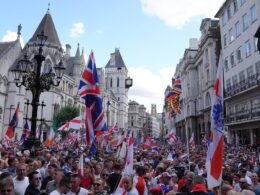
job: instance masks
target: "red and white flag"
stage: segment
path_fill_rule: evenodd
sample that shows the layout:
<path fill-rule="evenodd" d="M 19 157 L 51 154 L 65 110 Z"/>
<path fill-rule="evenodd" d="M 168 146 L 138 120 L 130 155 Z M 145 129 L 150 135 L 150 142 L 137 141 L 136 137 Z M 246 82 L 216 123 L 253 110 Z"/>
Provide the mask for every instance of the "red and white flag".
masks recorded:
<path fill-rule="evenodd" d="M 220 186 L 222 178 L 222 164 L 223 164 L 222 160 L 224 149 L 224 120 L 223 93 L 223 72 L 222 59 L 220 54 L 218 69 L 215 82 L 214 92 L 212 100 L 211 117 L 211 128 L 210 137 L 208 141 L 208 148 L 206 161 L 207 175 L 207 182 L 209 189 L 212 189 L 213 187 Z"/>
<path fill-rule="evenodd" d="M 59 128 L 58 127 L 58 131 L 68 131 L 69 129 L 80 130 L 80 129 L 82 125 L 82 118 L 83 117 L 80 116 L 76 117 L 71 120 L 63 125 Z"/>

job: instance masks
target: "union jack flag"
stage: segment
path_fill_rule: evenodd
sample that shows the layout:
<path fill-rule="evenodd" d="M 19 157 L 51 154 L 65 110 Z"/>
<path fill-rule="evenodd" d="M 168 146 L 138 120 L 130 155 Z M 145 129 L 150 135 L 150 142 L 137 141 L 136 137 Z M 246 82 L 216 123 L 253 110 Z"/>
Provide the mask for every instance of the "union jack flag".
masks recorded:
<path fill-rule="evenodd" d="M 29 137 L 31 131 L 28 124 L 28 123 L 27 119 L 24 125 L 23 133 L 21 137 L 19 142 L 17 143 L 20 145 L 22 145 L 25 140 Z"/>
<path fill-rule="evenodd" d="M 102 101 L 99 84 L 95 61 L 93 52 L 91 51 L 87 65 L 82 74 L 82 76 L 81 80 L 79 84 L 78 93 L 85 101 L 86 109 L 86 134 L 87 142 L 90 146 L 95 137 L 95 132 L 99 131 L 103 131 L 107 130 L 104 112 L 102 106 Z"/>

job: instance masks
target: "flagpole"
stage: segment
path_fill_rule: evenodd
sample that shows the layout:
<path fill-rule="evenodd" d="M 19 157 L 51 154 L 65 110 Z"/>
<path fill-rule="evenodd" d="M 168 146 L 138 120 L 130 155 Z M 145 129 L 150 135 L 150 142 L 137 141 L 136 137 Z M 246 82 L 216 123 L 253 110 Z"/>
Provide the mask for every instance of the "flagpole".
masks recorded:
<path fill-rule="evenodd" d="M 185 115 L 185 130 L 186 140 L 187 154 L 188 158 L 188 162 L 189 172 L 190 170 L 190 157 L 189 146 L 188 135 L 187 126 L 186 128 L 187 122 L 187 115 L 186 106 L 184 109 L 185 113 L 184 117 Z"/>

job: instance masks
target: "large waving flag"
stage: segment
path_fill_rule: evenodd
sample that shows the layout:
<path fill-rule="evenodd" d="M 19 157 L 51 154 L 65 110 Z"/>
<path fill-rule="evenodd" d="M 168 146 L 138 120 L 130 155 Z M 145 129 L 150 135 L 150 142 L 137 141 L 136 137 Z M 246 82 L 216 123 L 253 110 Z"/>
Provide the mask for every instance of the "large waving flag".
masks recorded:
<path fill-rule="evenodd" d="M 55 140 L 55 132 L 52 124 L 52 128 L 51 126 L 50 131 L 48 137 L 45 142 L 45 146 L 48 147 L 53 145 Z"/>
<path fill-rule="evenodd" d="M 102 106 L 102 101 L 98 79 L 98 78 L 95 61 L 93 52 L 91 52 L 89 56 L 89 59 L 86 67 L 83 72 L 81 80 L 79 84 L 78 94 L 85 100 L 86 110 L 86 132 L 87 142 L 90 146 L 95 137 L 95 132 L 102 130 L 103 131 L 107 130 L 104 112 Z"/>
<path fill-rule="evenodd" d="M 17 143 L 20 145 L 22 145 L 25 140 L 29 137 L 31 131 L 28 124 L 28 122 L 26 119 L 24 126 L 23 132 L 19 142 Z"/>
<path fill-rule="evenodd" d="M 222 59 L 220 56 L 219 61 L 218 70 L 217 72 L 214 90 L 214 92 L 211 111 L 211 133 L 210 138 L 208 144 L 208 148 L 206 161 L 207 173 L 207 180 L 208 186 L 210 189 L 214 187 L 218 186 L 221 184 L 222 174 L 222 164 L 223 164 L 222 160 L 224 149 L 224 115 L 223 110 L 224 112 L 223 103 L 223 68 L 222 63 L 221 64 Z"/>
<path fill-rule="evenodd" d="M 153 142 L 150 136 L 147 135 L 145 143 L 143 144 L 143 148 L 146 149 L 151 149 L 152 147 Z"/>
<path fill-rule="evenodd" d="M 69 131 L 70 129 L 79 130 L 80 130 L 80 129 L 82 125 L 82 118 L 83 117 L 79 116 L 74 118 L 68 122 L 65 123 L 65 124 L 58 128 L 58 131 Z"/>
<path fill-rule="evenodd" d="M 18 125 L 18 119 L 19 115 L 18 117 L 19 111 L 19 105 L 18 103 L 14 114 L 11 121 L 10 122 L 8 128 L 6 132 L 6 136 L 10 139 L 12 139 L 13 138 L 15 133 L 15 129 Z"/>

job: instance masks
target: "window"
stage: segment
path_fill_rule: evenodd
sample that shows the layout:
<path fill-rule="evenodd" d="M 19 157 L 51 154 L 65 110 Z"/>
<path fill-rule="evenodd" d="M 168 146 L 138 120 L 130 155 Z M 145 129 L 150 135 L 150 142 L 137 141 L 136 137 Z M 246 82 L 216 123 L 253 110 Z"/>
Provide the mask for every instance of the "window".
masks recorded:
<path fill-rule="evenodd" d="M 231 88 L 231 79 L 227 79 L 226 82 L 227 91 L 228 90 L 232 89 Z"/>
<path fill-rule="evenodd" d="M 237 57 L 237 61 L 240 62 L 242 61 L 241 48 L 241 47 L 237 49 L 236 53 Z"/>
<path fill-rule="evenodd" d="M 256 73 L 259 74 L 260 74 L 260 62 L 259 60 L 256 64 Z"/>
<path fill-rule="evenodd" d="M 241 32 L 240 29 L 240 25 L 239 20 L 235 25 L 235 32 L 237 34 L 235 34 L 237 38 L 239 36 Z"/>
<path fill-rule="evenodd" d="M 231 43 L 234 39 L 233 29 L 232 27 L 229 31 L 229 43 Z"/>
<path fill-rule="evenodd" d="M 235 61 L 234 57 L 235 59 L 234 54 L 233 52 L 230 57 L 230 61 L 231 67 L 234 67 L 235 65 Z"/>
<path fill-rule="evenodd" d="M 117 77 L 117 87 L 119 87 L 119 82 L 120 84 L 119 80 L 119 77 Z"/>
<path fill-rule="evenodd" d="M 205 52 L 205 61 L 207 65 L 209 62 L 209 58 L 208 49 L 206 49 Z"/>
<path fill-rule="evenodd" d="M 49 73 L 53 70 L 52 69 L 51 61 L 49 59 L 45 61 L 43 69 L 43 73 Z"/>
<path fill-rule="evenodd" d="M 206 106 L 210 106 L 211 104 L 211 98 L 209 92 L 206 94 Z"/>
<path fill-rule="evenodd" d="M 248 78 L 252 78 L 253 76 L 253 66 L 251 66 L 247 68 L 247 76 Z"/>
<path fill-rule="evenodd" d="M 243 28 L 244 32 L 249 26 L 249 23 L 247 14 L 246 14 L 242 16 L 243 24 Z"/>
<path fill-rule="evenodd" d="M 244 83 L 245 81 L 245 75 L 244 71 L 240 71 L 242 72 L 239 72 L 239 77 L 240 83 Z"/>
<path fill-rule="evenodd" d="M 240 0 L 241 4 L 241 6 L 247 1 L 245 0 Z"/>
<path fill-rule="evenodd" d="M 258 39 L 259 38 L 254 37 L 254 50 L 257 51 L 258 51 L 257 45 Z"/>
<path fill-rule="evenodd" d="M 224 45 L 225 46 L 227 46 L 227 35 L 225 33 L 223 37 Z"/>
<path fill-rule="evenodd" d="M 224 66 L 226 71 L 230 70 L 229 69 L 228 64 L 228 58 L 226 58 L 224 62 Z"/>
<path fill-rule="evenodd" d="M 232 78 L 233 85 L 236 86 L 238 85 L 238 80 L 237 75 L 234 75 Z"/>
<path fill-rule="evenodd" d="M 255 22 L 257 18 L 256 13 L 256 6 L 254 5 L 250 8 L 251 17 L 251 21 L 253 24 L 254 20 Z"/>
<path fill-rule="evenodd" d="M 113 87 L 113 78 L 111 76 L 110 81 L 110 87 Z"/>
<path fill-rule="evenodd" d="M 210 79 L 210 76 L 209 69 L 207 69 L 207 83 Z"/>
<path fill-rule="evenodd" d="M 226 23 L 226 17 L 225 13 L 224 13 L 221 18 L 222 24 L 223 27 Z"/>
<path fill-rule="evenodd" d="M 246 57 L 247 57 L 251 55 L 251 46 L 249 40 L 245 42 L 244 46 Z"/>
<path fill-rule="evenodd" d="M 227 9 L 227 15 L 228 21 L 231 17 L 231 12 L 230 5 Z"/>
<path fill-rule="evenodd" d="M 238 7 L 237 0 L 234 0 L 233 2 L 233 6 L 234 14 L 238 9 Z"/>

